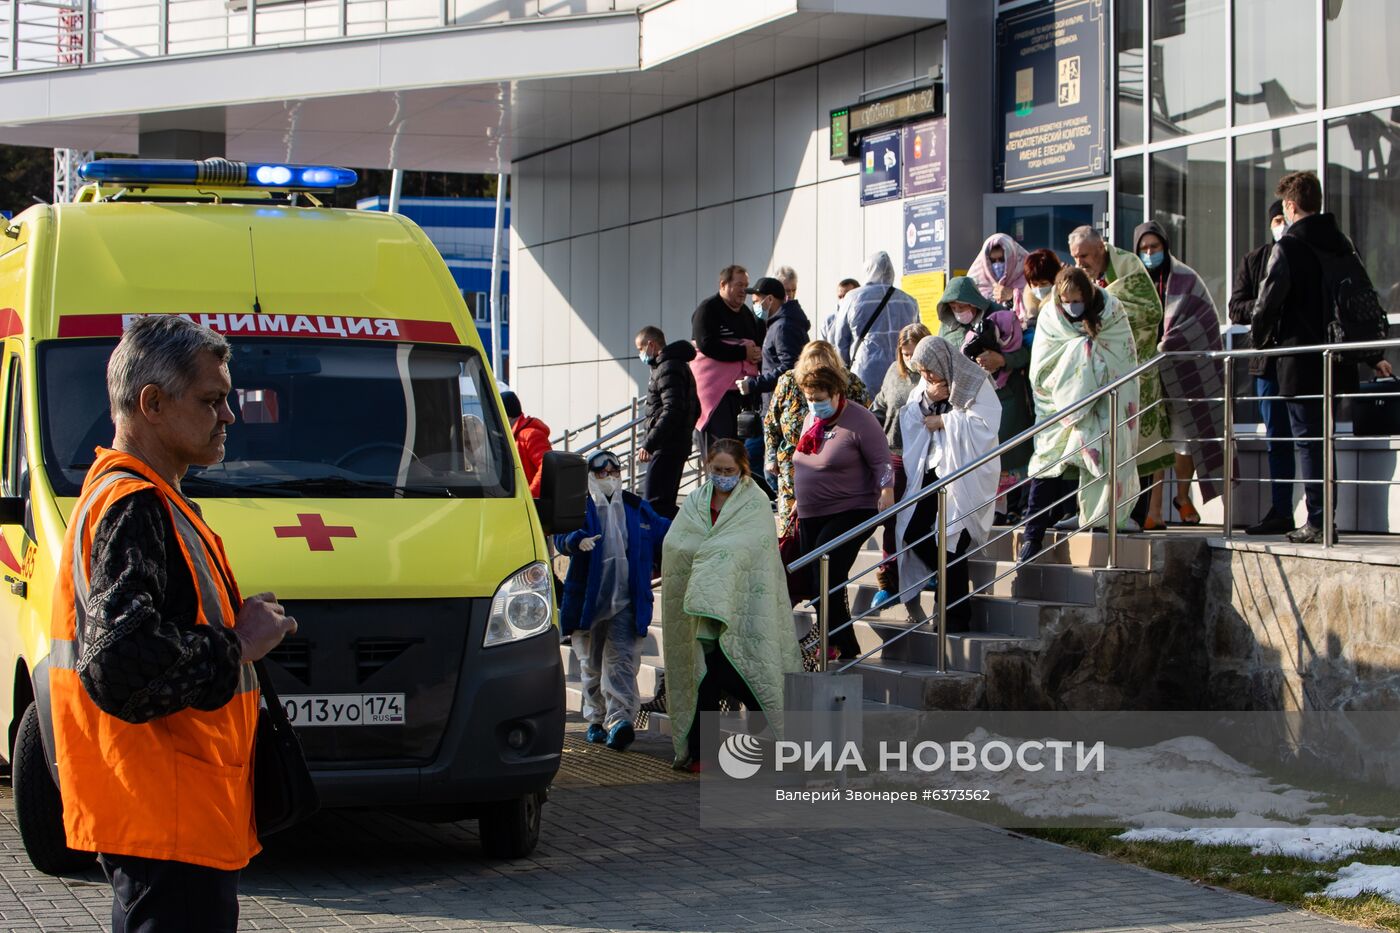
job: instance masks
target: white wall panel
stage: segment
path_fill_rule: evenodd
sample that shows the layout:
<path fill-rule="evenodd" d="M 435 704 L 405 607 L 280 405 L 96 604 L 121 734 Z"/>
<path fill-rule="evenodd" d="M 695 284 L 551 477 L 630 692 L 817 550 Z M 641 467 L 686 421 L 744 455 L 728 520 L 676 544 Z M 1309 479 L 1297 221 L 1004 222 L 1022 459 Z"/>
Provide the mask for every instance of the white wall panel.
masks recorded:
<path fill-rule="evenodd" d="M 941 74 L 943 70 L 943 47 L 946 35 L 946 27 L 940 26 L 919 32 L 914 35 L 914 68 L 916 77 L 932 77 Z"/>
<path fill-rule="evenodd" d="M 755 279 L 768 269 L 772 261 L 774 236 L 773 215 L 773 197 L 771 194 L 736 202 L 734 206 L 734 229 L 735 261 L 749 270 L 751 280 Z M 713 275 L 717 282 L 718 269 Z"/>
<path fill-rule="evenodd" d="M 542 288 L 542 273 L 538 248 L 521 246 L 511 252 L 511 315 L 529 323 L 525 326 L 509 327 L 511 360 L 512 370 L 539 365 L 543 361 L 542 350 L 543 313 L 541 304 Z"/>
<path fill-rule="evenodd" d="M 596 232 L 598 227 L 599 183 L 599 141 L 596 136 L 571 145 L 571 186 L 570 233 L 574 236 Z"/>
<path fill-rule="evenodd" d="M 544 188 L 543 184 L 544 156 L 535 156 L 512 164 L 511 214 L 513 226 L 524 245 L 533 246 L 541 242 L 544 236 L 543 215 Z"/>
<path fill-rule="evenodd" d="M 861 210 L 864 228 L 864 246 L 862 252 L 867 257 L 877 251 L 883 251 L 889 254 L 895 271 L 895 281 L 897 285 L 902 278 L 904 241 L 903 230 L 903 201 L 893 200 L 867 206 Z"/>
<path fill-rule="evenodd" d="M 542 275 L 540 308 L 545 321 L 558 322 L 555 326 L 543 326 L 542 363 L 548 366 L 566 363 L 568 359 L 569 328 L 563 325 L 573 313 L 569 303 L 570 245 L 568 239 L 540 246 Z"/>
<path fill-rule="evenodd" d="M 570 147 L 562 147 L 544 154 L 544 239 L 550 241 L 565 238 L 570 235 L 571 183 Z"/>
<path fill-rule="evenodd" d="M 834 309 L 836 284 L 844 278 L 863 280 L 864 256 L 864 231 L 860 217 L 858 176 L 852 175 L 817 185 L 817 281 L 803 287 L 804 304 L 816 327 L 820 319 Z"/>
<path fill-rule="evenodd" d="M 778 266 L 791 266 L 797 274 L 799 300 L 818 295 L 816 262 L 817 244 L 817 189 L 815 185 L 774 194 L 774 219 L 776 232 L 771 265 L 765 272 L 770 272 Z"/>
<path fill-rule="evenodd" d="M 595 234 L 575 238 L 571 241 L 570 258 L 570 302 L 572 310 L 569 327 L 569 403 L 571 424 L 581 423 L 599 412 L 596 379 L 596 361 L 609 354 L 602 351 L 599 335 L 599 237 Z"/>
<path fill-rule="evenodd" d="M 659 217 L 661 213 L 662 147 L 662 122 L 660 118 L 651 118 L 632 125 L 630 144 L 631 155 L 630 176 L 630 219 L 632 223 Z"/>
<path fill-rule="evenodd" d="M 697 106 L 697 150 L 698 172 L 697 205 L 703 207 L 732 200 L 734 193 L 734 99 L 732 94 L 725 94 L 699 102 Z"/>
<path fill-rule="evenodd" d="M 633 285 L 630 275 L 630 233 L 627 227 L 603 231 L 599 236 L 598 265 L 599 299 L 599 326 L 600 356 L 618 356 L 617 347 L 630 347 L 633 333 L 630 322 L 629 295 Z M 607 406 L 609 396 L 603 395 L 603 404 Z"/>
<path fill-rule="evenodd" d="M 773 95 L 773 81 L 767 81 L 737 89 L 734 94 L 734 175 L 735 197 L 740 198 L 769 193 L 773 190 L 774 168 L 774 141 L 772 133 L 764 130 L 774 126 Z"/>
<path fill-rule="evenodd" d="M 663 160 L 663 180 L 662 201 L 663 215 L 695 210 L 697 193 L 697 107 L 691 106 L 666 113 L 663 118 L 663 139 L 661 151 Z"/>
<path fill-rule="evenodd" d="M 826 116 L 831 111 L 857 102 L 864 88 L 864 58 L 862 52 L 855 52 L 837 59 L 821 63 L 818 67 L 818 112 Z M 844 162 L 829 159 L 830 141 L 830 129 L 823 118 L 816 140 L 818 152 L 817 171 L 819 181 L 857 174 L 856 162 Z"/>
<path fill-rule="evenodd" d="M 599 136 L 599 229 L 603 230 L 624 225 L 629 221 L 630 183 L 630 131 L 627 126 Z"/>
<path fill-rule="evenodd" d="M 629 306 L 628 334 L 634 334 L 643 326 L 656 323 L 661 314 L 663 296 L 662 291 L 662 224 L 660 220 L 631 225 L 630 231 L 629 272 L 627 294 Z"/>
<path fill-rule="evenodd" d="M 818 128 L 825 124 L 817 111 L 818 69 L 813 67 L 778 77 L 774 83 L 775 150 L 774 167 L 774 184 L 777 191 L 814 183 L 816 178 Z"/>
<path fill-rule="evenodd" d="M 697 250 L 697 223 L 695 211 L 664 218 L 662 229 L 662 273 L 661 288 L 662 304 L 657 310 L 662 329 L 668 333 L 684 333 L 699 299 L 696 262 Z"/>
<path fill-rule="evenodd" d="M 865 49 L 864 90 L 874 91 L 912 80 L 915 76 L 915 41 L 911 34 Z"/>
<path fill-rule="evenodd" d="M 715 292 L 720 270 L 735 262 L 734 208 L 732 203 L 725 203 L 697 212 L 697 221 L 696 286 L 698 298 L 694 304 L 698 306 L 700 300 Z M 689 334 L 688 323 L 685 333 Z"/>

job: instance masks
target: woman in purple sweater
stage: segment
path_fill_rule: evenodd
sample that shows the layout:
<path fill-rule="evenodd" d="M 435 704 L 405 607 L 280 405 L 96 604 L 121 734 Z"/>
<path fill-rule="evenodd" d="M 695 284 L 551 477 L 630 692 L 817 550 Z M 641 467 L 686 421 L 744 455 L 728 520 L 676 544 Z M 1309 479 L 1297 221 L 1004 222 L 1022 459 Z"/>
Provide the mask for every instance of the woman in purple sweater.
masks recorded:
<path fill-rule="evenodd" d="M 889 446 L 881 422 L 864 406 L 848 403 L 843 394 L 849 381 L 844 373 L 820 364 L 806 362 L 799 364 L 794 376 L 810 407 L 794 457 L 794 488 L 797 502 L 798 528 L 803 554 L 813 551 L 894 504 L 895 477 Z M 841 659 L 853 659 L 861 654 L 853 627 L 848 626 L 850 614 L 844 585 L 831 595 L 829 626 L 833 648 Z M 830 581 L 833 586 L 846 580 L 864 541 L 855 539 L 830 554 Z"/>

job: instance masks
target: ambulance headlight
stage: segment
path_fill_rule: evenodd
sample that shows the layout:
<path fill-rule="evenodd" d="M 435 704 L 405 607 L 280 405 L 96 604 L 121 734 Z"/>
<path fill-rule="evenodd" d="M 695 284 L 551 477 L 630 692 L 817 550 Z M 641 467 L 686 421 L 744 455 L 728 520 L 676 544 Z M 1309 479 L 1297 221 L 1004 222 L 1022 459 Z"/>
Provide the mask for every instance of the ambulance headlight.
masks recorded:
<path fill-rule="evenodd" d="M 498 589 L 493 598 L 482 647 L 488 647 L 522 640 L 539 634 L 550 628 L 553 620 L 552 576 L 546 563 L 536 562 L 526 567 L 505 581 Z"/>

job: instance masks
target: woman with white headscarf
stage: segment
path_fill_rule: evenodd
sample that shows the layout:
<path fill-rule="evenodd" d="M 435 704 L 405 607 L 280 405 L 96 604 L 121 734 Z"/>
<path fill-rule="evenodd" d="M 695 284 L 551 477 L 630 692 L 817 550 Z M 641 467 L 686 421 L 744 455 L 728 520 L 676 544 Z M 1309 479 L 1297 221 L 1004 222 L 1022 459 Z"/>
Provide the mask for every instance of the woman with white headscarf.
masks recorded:
<path fill-rule="evenodd" d="M 835 329 L 834 342 L 843 361 L 865 386 L 879 386 L 898 353 L 898 335 L 904 327 L 919 321 L 919 305 L 913 297 L 894 286 L 894 267 L 888 254 L 881 251 L 871 255 L 865 270 L 865 285 L 848 293 L 842 301 Z"/>
<path fill-rule="evenodd" d="M 940 337 L 925 337 L 915 349 L 911 365 L 921 376 L 901 414 L 903 461 L 907 479 L 905 500 L 997 448 L 1002 405 L 986 372 Z M 967 631 L 971 624 L 971 602 L 967 559 L 952 563 L 989 539 L 1000 473 L 1000 458 L 994 458 L 947 486 L 946 538 L 954 545 L 948 551 L 947 593 L 948 631 Z M 916 609 L 918 595 L 938 564 L 938 549 L 944 545 L 936 537 L 939 497 L 935 493 L 900 513 L 896 522 L 898 541 L 910 549 L 899 558 L 901 601 Z"/>

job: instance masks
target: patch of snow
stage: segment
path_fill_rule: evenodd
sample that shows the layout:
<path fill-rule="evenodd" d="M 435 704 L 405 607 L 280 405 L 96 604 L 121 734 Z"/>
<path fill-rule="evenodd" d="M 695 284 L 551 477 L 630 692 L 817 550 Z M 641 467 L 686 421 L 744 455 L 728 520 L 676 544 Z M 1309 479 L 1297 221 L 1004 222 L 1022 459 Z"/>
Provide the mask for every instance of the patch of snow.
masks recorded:
<path fill-rule="evenodd" d="M 1337 880 L 1329 885 L 1323 892 L 1325 896 L 1337 898 L 1354 898 L 1368 893 L 1378 895 L 1390 901 L 1400 903 L 1400 866 L 1380 865 L 1373 866 L 1357 862 L 1339 869 Z"/>
<path fill-rule="evenodd" d="M 1188 841 L 1201 845 L 1222 845 L 1249 846 L 1253 855 L 1279 855 L 1321 862 L 1346 857 L 1368 848 L 1400 851 L 1400 831 L 1385 832 L 1364 828 L 1318 827 L 1294 827 L 1260 828 L 1258 822 L 1238 827 L 1198 827 L 1182 829 L 1155 828 L 1130 830 L 1116 837 L 1124 841 L 1172 842 Z M 1400 873 L 1400 868 L 1386 867 Z"/>

